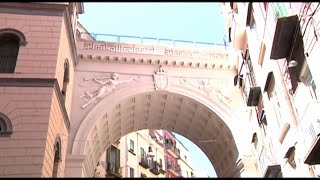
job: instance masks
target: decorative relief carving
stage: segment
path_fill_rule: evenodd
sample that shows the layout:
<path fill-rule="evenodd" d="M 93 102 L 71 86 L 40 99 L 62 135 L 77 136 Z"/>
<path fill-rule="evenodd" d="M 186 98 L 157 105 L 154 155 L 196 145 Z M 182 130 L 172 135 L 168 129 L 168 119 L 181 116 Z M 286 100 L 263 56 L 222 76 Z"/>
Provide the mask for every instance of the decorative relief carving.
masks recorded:
<path fill-rule="evenodd" d="M 202 50 L 194 50 L 178 48 L 167 48 L 142 45 L 122 44 L 106 42 L 105 43 L 99 42 L 85 42 L 83 46 L 83 49 L 88 50 L 96 50 L 103 51 L 131 53 L 144 54 L 162 55 L 164 56 L 183 57 L 194 58 L 198 58 L 213 59 L 211 58 L 220 59 L 224 59 L 228 58 L 228 54 L 224 52 L 220 51 Z"/>
<path fill-rule="evenodd" d="M 100 101 L 107 95 L 113 92 L 115 88 L 122 84 L 131 82 L 132 81 L 136 81 L 140 79 L 140 76 L 134 76 L 129 79 L 125 80 L 119 80 L 120 75 L 116 73 L 112 73 L 104 77 L 96 78 L 92 78 L 90 79 L 84 78 L 84 80 L 82 81 L 86 82 L 91 81 L 99 85 L 97 86 L 99 87 L 93 87 L 92 90 L 88 91 L 87 91 L 80 96 L 80 98 L 84 98 L 88 101 L 83 105 L 81 106 L 83 109 L 87 107 L 88 105 L 92 103 L 96 103 Z M 83 86 L 82 82 L 79 86 Z"/>
<path fill-rule="evenodd" d="M 221 91 L 216 89 L 217 86 L 216 83 L 212 83 L 212 81 L 210 81 L 210 79 L 203 80 L 205 79 L 196 80 L 195 82 L 191 80 L 185 79 L 180 79 L 180 84 L 187 86 L 199 89 L 199 90 L 203 91 L 209 96 L 213 93 L 211 92 L 215 92 L 216 95 L 220 102 L 225 102 L 230 103 L 231 101 L 231 99 L 223 94 Z"/>
<path fill-rule="evenodd" d="M 160 68 L 156 70 L 155 71 L 154 75 L 155 89 L 158 90 L 165 90 L 167 88 L 168 84 L 168 78 L 166 74 L 165 69 L 164 71 L 160 65 Z"/>

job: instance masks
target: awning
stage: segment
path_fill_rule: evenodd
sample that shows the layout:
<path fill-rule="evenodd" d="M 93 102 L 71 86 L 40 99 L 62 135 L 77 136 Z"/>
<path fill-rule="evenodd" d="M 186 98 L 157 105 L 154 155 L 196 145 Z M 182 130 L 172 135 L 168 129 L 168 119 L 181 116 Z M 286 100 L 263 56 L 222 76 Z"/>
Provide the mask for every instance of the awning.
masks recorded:
<path fill-rule="evenodd" d="M 315 140 L 306 156 L 304 163 L 311 165 L 313 165 L 320 164 L 320 138 L 318 135 L 316 139 L 317 140 Z"/>
<path fill-rule="evenodd" d="M 288 57 L 290 53 L 290 51 L 292 47 L 292 43 L 296 29 L 297 25 L 300 26 L 299 24 L 298 15 L 293 15 L 295 16 L 283 17 L 278 18 L 275 32 L 272 47 L 270 58 L 271 59 L 275 59 L 275 60 Z"/>

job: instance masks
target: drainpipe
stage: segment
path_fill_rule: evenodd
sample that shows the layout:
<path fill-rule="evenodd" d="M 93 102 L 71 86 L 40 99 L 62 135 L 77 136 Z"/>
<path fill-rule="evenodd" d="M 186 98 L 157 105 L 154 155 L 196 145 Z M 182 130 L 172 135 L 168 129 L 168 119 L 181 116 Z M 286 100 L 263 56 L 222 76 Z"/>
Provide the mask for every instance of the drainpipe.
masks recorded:
<path fill-rule="evenodd" d="M 137 159 L 137 177 L 138 177 L 140 173 L 138 172 L 140 172 L 139 169 L 139 156 L 138 158 L 139 154 L 138 152 L 139 148 L 138 149 L 139 145 L 138 147 L 138 141 L 139 137 L 138 136 L 139 136 L 139 132 L 136 132 L 137 136 L 137 151 L 136 150 L 137 157 L 136 155 Z"/>
<path fill-rule="evenodd" d="M 127 135 L 125 135 L 125 164 L 124 168 L 125 172 L 124 173 L 124 177 L 128 177 L 128 168 L 127 170 L 128 164 L 128 148 L 127 139 Z"/>

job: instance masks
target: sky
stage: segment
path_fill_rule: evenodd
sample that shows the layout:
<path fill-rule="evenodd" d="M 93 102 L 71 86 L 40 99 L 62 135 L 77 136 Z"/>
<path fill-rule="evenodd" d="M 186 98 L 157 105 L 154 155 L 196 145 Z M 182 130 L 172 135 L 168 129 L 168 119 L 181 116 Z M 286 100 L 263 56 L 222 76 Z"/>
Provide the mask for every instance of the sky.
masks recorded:
<path fill-rule="evenodd" d="M 90 3 L 84 3 L 84 9 L 85 13 L 79 16 L 80 23 L 91 33 L 100 34 L 108 34 L 134 36 L 158 38 L 180 40 L 224 44 L 223 37 L 226 33 L 222 12 L 219 3 L 212 2 L 193 3 L 164 3 L 158 2 L 140 3 L 105 3 L 92 2 Z M 205 154 L 193 143 L 182 136 L 177 135 L 178 139 L 189 149 L 193 169 L 205 175 L 207 174 L 211 177 L 216 177 L 213 166 L 212 165 Z"/>
<path fill-rule="evenodd" d="M 84 3 L 85 13 L 79 16 L 80 23 L 91 33 L 98 33 L 135 36 L 162 38 L 180 40 L 214 43 L 223 43 L 223 36 L 226 32 L 224 26 L 224 22 L 219 4 L 220 3 L 154 3 L 102 3 L 93 2 L 89 3 Z M 219 25 L 223 23 L 223 27 Z"/>

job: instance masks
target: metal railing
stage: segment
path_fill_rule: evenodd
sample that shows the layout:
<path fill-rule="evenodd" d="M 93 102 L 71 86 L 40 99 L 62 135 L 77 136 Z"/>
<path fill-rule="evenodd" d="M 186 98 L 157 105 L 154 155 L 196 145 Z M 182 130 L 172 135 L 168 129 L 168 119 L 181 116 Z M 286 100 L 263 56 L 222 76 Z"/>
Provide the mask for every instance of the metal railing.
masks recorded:
<path fill-rule="evenodd" d="M 140 156 L 140 158 L 139 165 L 140 165 L 145 168 L 149 168 L 149 165 L 148 160 L 146 156 Z"/>
<path fill-rule="evenodd" d="M 156 175 L 159 175 L 160 173 L 160 168 L 161 170 L 160 166 L 161 165 L 157 163 L 157 161 L 151 161 L 150 164 L 150 172 L 151 172 Z"/>
<path fill-rule="evenodd" d="M 179 164 L 171 165 L 173 164 L 168 164 L 168 170 L 170 170 L 174 172 L 177 176 L 182 176 L 181 166 Z"/>
<path fill-rule="evenodd" d="M 170 143 L 165 143 L 165 147 L 166 149 L 171 151 L 173 153 L 179 158 L 180 158 L 180 150 L 174 145 Z"/>
<path fill-rule="evenodd" d="M 109 161 L 108 163 L 107 161 L 107 171 L 110 172 L 114 172 L 115 173 L 120 174 L 120 168 L 116 166 L 116 163 L 114 162 Z"/>
<path fill-rule="evenodd" d="M 102 41 L 118 43 L 142 44 L 145 45 L 163 45 L 177 47 L 201 48 L 215 49 L 226 50 L 228 47 L 228 43 L 221 44 L 217 43 L 201 42 L 194 41 L 178 40 L 161 38 L 143 37 L 135 36 L 121 35 L 109 34 L 91 33 L 81 32 L 77 37 L 84 40 L 86 35 L 93 37 L 95 41 Z"/>

